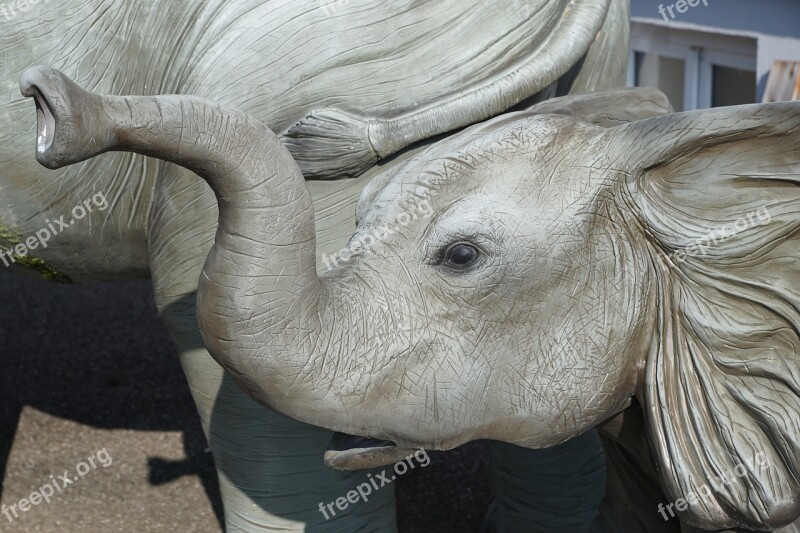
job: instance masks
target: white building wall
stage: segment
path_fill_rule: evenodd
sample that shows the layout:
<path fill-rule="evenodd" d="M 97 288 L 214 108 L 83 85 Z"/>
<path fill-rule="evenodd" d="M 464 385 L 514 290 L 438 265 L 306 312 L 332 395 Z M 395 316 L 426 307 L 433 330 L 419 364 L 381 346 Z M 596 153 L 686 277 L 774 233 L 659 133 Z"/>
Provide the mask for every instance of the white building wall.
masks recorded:
<path fill-rule="evenodd" d="M 705 0 L 708 6 L 701 0 L 696 7 L 690 7 L 683 13 L 677 13 L 677 9 L 673 8 L 676 22 L 690 23 L 730 30 L 746 31 L 776 36 L 800 38 L 800 1 L 796 0 Z M 674 6 L 678 0 L 631 0 L 631 16 L 664 21 L 663 17 L 659 12 L 659 6 Z"/>
<path fill-rule="evenodd" d="M 692 0 L 678 5 L 679 0 L 631 0 L 632 23 L 632 47 L 636 47 L 636 42 L 649 41 L 663 44 L 649 45 L 650 53 L 660 47 L 667 50 L 673 41 L 679 41 L 685 45 L 687 41 L 696 40 L 695 48 L 700 51 L 701 57 L 693 57 L 687 51 L 685 61 L 696 62 L 702 59 L 702 54 L 708 51 L 713 57 L 715 41 L 723 44 L 732 37 L 752 42 L 756 76 L 756 101 L 761 101 L 769 73 L 775 60 L 800 62 L 800 0 Z M 690 108 L 706 106 L 708 88 L 697 85 L 698 97 L 696 103 L 693 94 L 687 95 Z M 709 82 L 701 79 L 708 72 L 697 74 L 698 84 Z M 691 78 L 694 74 L 687 69 L 687 75 Z"/>

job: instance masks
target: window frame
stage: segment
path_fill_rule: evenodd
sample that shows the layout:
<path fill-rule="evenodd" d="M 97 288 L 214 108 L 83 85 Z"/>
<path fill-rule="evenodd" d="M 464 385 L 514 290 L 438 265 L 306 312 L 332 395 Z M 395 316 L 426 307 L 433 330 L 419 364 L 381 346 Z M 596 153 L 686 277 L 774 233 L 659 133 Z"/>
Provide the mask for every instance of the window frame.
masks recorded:
<path fill-rule="evenodd" d="M 757 62 L 758 42 L 756 36 L 744 34 L 734 34 L 721 30 L 717 32 L 710 28 L 703 28 L 682 26 L 673 28 L 650 20 L 632 19 L 629 57 L 628 62 L 628 87 L 635 86 L 636 53 L 652 54 L 684 61 L 684 111 L 711 107 L 713 96 L 713 70 L 714 66 L 738 69 L 757 73 Z"/>

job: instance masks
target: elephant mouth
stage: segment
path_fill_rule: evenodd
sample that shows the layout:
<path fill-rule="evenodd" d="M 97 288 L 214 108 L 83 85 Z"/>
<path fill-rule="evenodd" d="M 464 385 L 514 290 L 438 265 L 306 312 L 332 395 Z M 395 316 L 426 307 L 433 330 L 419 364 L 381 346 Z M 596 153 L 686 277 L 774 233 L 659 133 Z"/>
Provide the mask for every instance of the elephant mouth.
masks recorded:
<path fill-rule="evenodd" d="M 383 466 L 397 462 L 413 454 L 415 450 L 411 448 L 401 448 L 391 441 L 368 437 L 356 436 L 335 432 L 328 443 L 324 456 L 324 460 L 327 466 L 341 470 L 353 470 L 371 468 Z"/>
<path fill-rule="evenodd" d="M 55 118 L 46 100 L 39 90 L 35 88 L 34 99 L 36 108 L 37 124 L 37 152 L 43 153 L 50 148 L 53 141 L 55 129 Z"/>

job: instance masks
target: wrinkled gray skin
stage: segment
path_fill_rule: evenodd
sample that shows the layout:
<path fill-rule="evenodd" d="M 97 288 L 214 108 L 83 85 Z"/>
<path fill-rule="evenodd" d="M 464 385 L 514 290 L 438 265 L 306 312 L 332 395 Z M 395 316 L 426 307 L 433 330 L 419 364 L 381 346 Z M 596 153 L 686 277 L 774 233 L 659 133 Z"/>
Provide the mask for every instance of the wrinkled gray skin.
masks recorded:
<path fill-rule="evenodd" d="M 207 353 L 197 333 L 194 296 L 202 265 L 216 229 L 216 201 L 204 182 L 182 167 L 127 153 L 110 153 L 55 173 L 40 168 L 30 158 L 31 109 L 17 92 L 16 83 L 26 67 L 39 63 L 55 66 L 94 91 L 112 94 L 183 93 L 209 98 L 245 111 L 275 131 L 288 133 L 284 140 L 309 177 L 332 178 L 362 174 L 358 179 L 309 183 L 315 206 L 318 252 L 337 251 L 353 230 L 355 201 L 365 183 L 382 169 L 374 165 L 410 144 L 490 117 L 517 103 L 529 104 L 568 91 L 576 93 L 622 85 L 627 55 L 627 0 L 557 1 L 533 0 L 495 4 L 475 1 L 427 2 L 352 0 L 344 5 L 309 0 L 261 1 L 134 2 L 43 0 L 8 19 L 0 15 L 0 46 L 3 69 L 0 114 L 4 126 L 0 133 L 0 245 L 3 249 L 30 236 L 100 191 L 110 200 L 109 210 L 96 211 L 20 261 L 50 277 L 79 281 L 152 277 L 158 308 L 175 342 L 219 470 L 228 530 L 277 530 L 384 531 L 394 530 L 393 489 L 385 486 L 375 497 L 326 523 L 316 504 L 341 496 L 363 480 L 364 474 L 339 473 L 325 467 L 320 456 L 330 433 L 269 412 L 243 394 Z M 530 526 L 533 515 L 549 514 L 555 530 L 580 523 L 591 508 L 598 463 L 583 471 L 571 457 L 590 457 L 593 439 L 588 436 L 581 446 L 538 453 L 498 446 L 493 452 L 499 494 L 498 521 L 508 530 Z M 561 490 L 583 494 L 584 513 L 564 512 L 552 506 L 553 482 L 545 486 L 534 477 L 539 464 L 562 464 L 569 475 Z M 575 510 L 576 502 L 561 502 L 565 509 Z M 395 165 L 406 153 L 382 166 Z"/>
<path fill-rule="evenodd" d="M 84 92 L 55 71 L 42 68 L 26 71 L 20 88 L 44 107 L 37 161 L 53 169 L 111 150 L 135 151 L 177 163 L 200 175 L 214 191 L 219 207 L 219 227 L 199 282 L 197 311 L 201 334 L 211 354 L 253 398 L 287 415 L 338 431 L 392 441 L 331 454 L 328 462 L 352 468 L 390 462 L 416 448 L 447 449 L 475 439 L 494 439 L 531 448 L 554 446 L 601 424 L 629 472 L 634 513 L 611 501 L 603 524 L 624 531 L 669 529 L 647 497 L 658 482 L 665 503 L 684 497 L 689 505 L 677 508 L 685 528 L 772 530 L 788 525 L 800 516 L 800 308 L 797 232 L 800 228 L 800 103 L 755 105 L 667 115 L 606 128 L 563 114 L 513 113 L 482 123 L 433 145 L 373 179 L 361 195 L 354 243 L 364 243 L 376 228 L 393 228 L 326 274 L 317 275 L 313 203 L 300 169 L 275 134 L 241 111 L 191 97 L 104 97 Z M 429 200 L 432 214 L 398 222 L 417 196 Z M 55 128 L 43 129 L 48 113 L 55 115 Z"/>

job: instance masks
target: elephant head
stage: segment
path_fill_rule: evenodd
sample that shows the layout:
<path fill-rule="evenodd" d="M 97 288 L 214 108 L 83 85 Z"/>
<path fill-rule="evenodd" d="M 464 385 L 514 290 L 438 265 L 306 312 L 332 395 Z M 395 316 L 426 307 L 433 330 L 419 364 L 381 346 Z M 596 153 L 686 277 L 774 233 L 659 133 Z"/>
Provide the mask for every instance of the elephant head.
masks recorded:
<path fill-rule="evenodd" d="M 714 497 L 692 502 L 680 516 L 697 526 L 763 528 L 786 524 L 800 516 L 800 276 L 797 231 L 800 221 L 800 104 L 773 104 L 674 114 L 604 129 L 564 114 L 515 113 L 496 118 L 432 145 L 371 183 L 360 199 L 357 233 L 324 273 L 315 271 L 314 211 L 300 170 L 270 130 L 236 110 L 192 97 L 106 97 L 85 92 L 54 70 L 37 67 L 24 73 L 22 94 L 35 97 L 40 114 L 37 160 L 53 169 L 111 150 L 134 151 L 181 164 L 207 180 L 219 202 L 219 228 L 199 284 L 198 319 L 209 351 L 253 398 L 294 418 L 363 438 L 341 440 L 328 461 L 339 467 L 360 467 L 391 460 L 415 447 L 448 449 L 474 439 L 495 439 L 535 448 L 558 444 L 624 411 L 635 396 L 644 407 L 650 441 L 665 493 L 674 499 L 710 483 Z M 740 465 L 745 472 L 723 487 L 714 479 Z M 768 470 L 755 462 L 766 454 Z"/>

